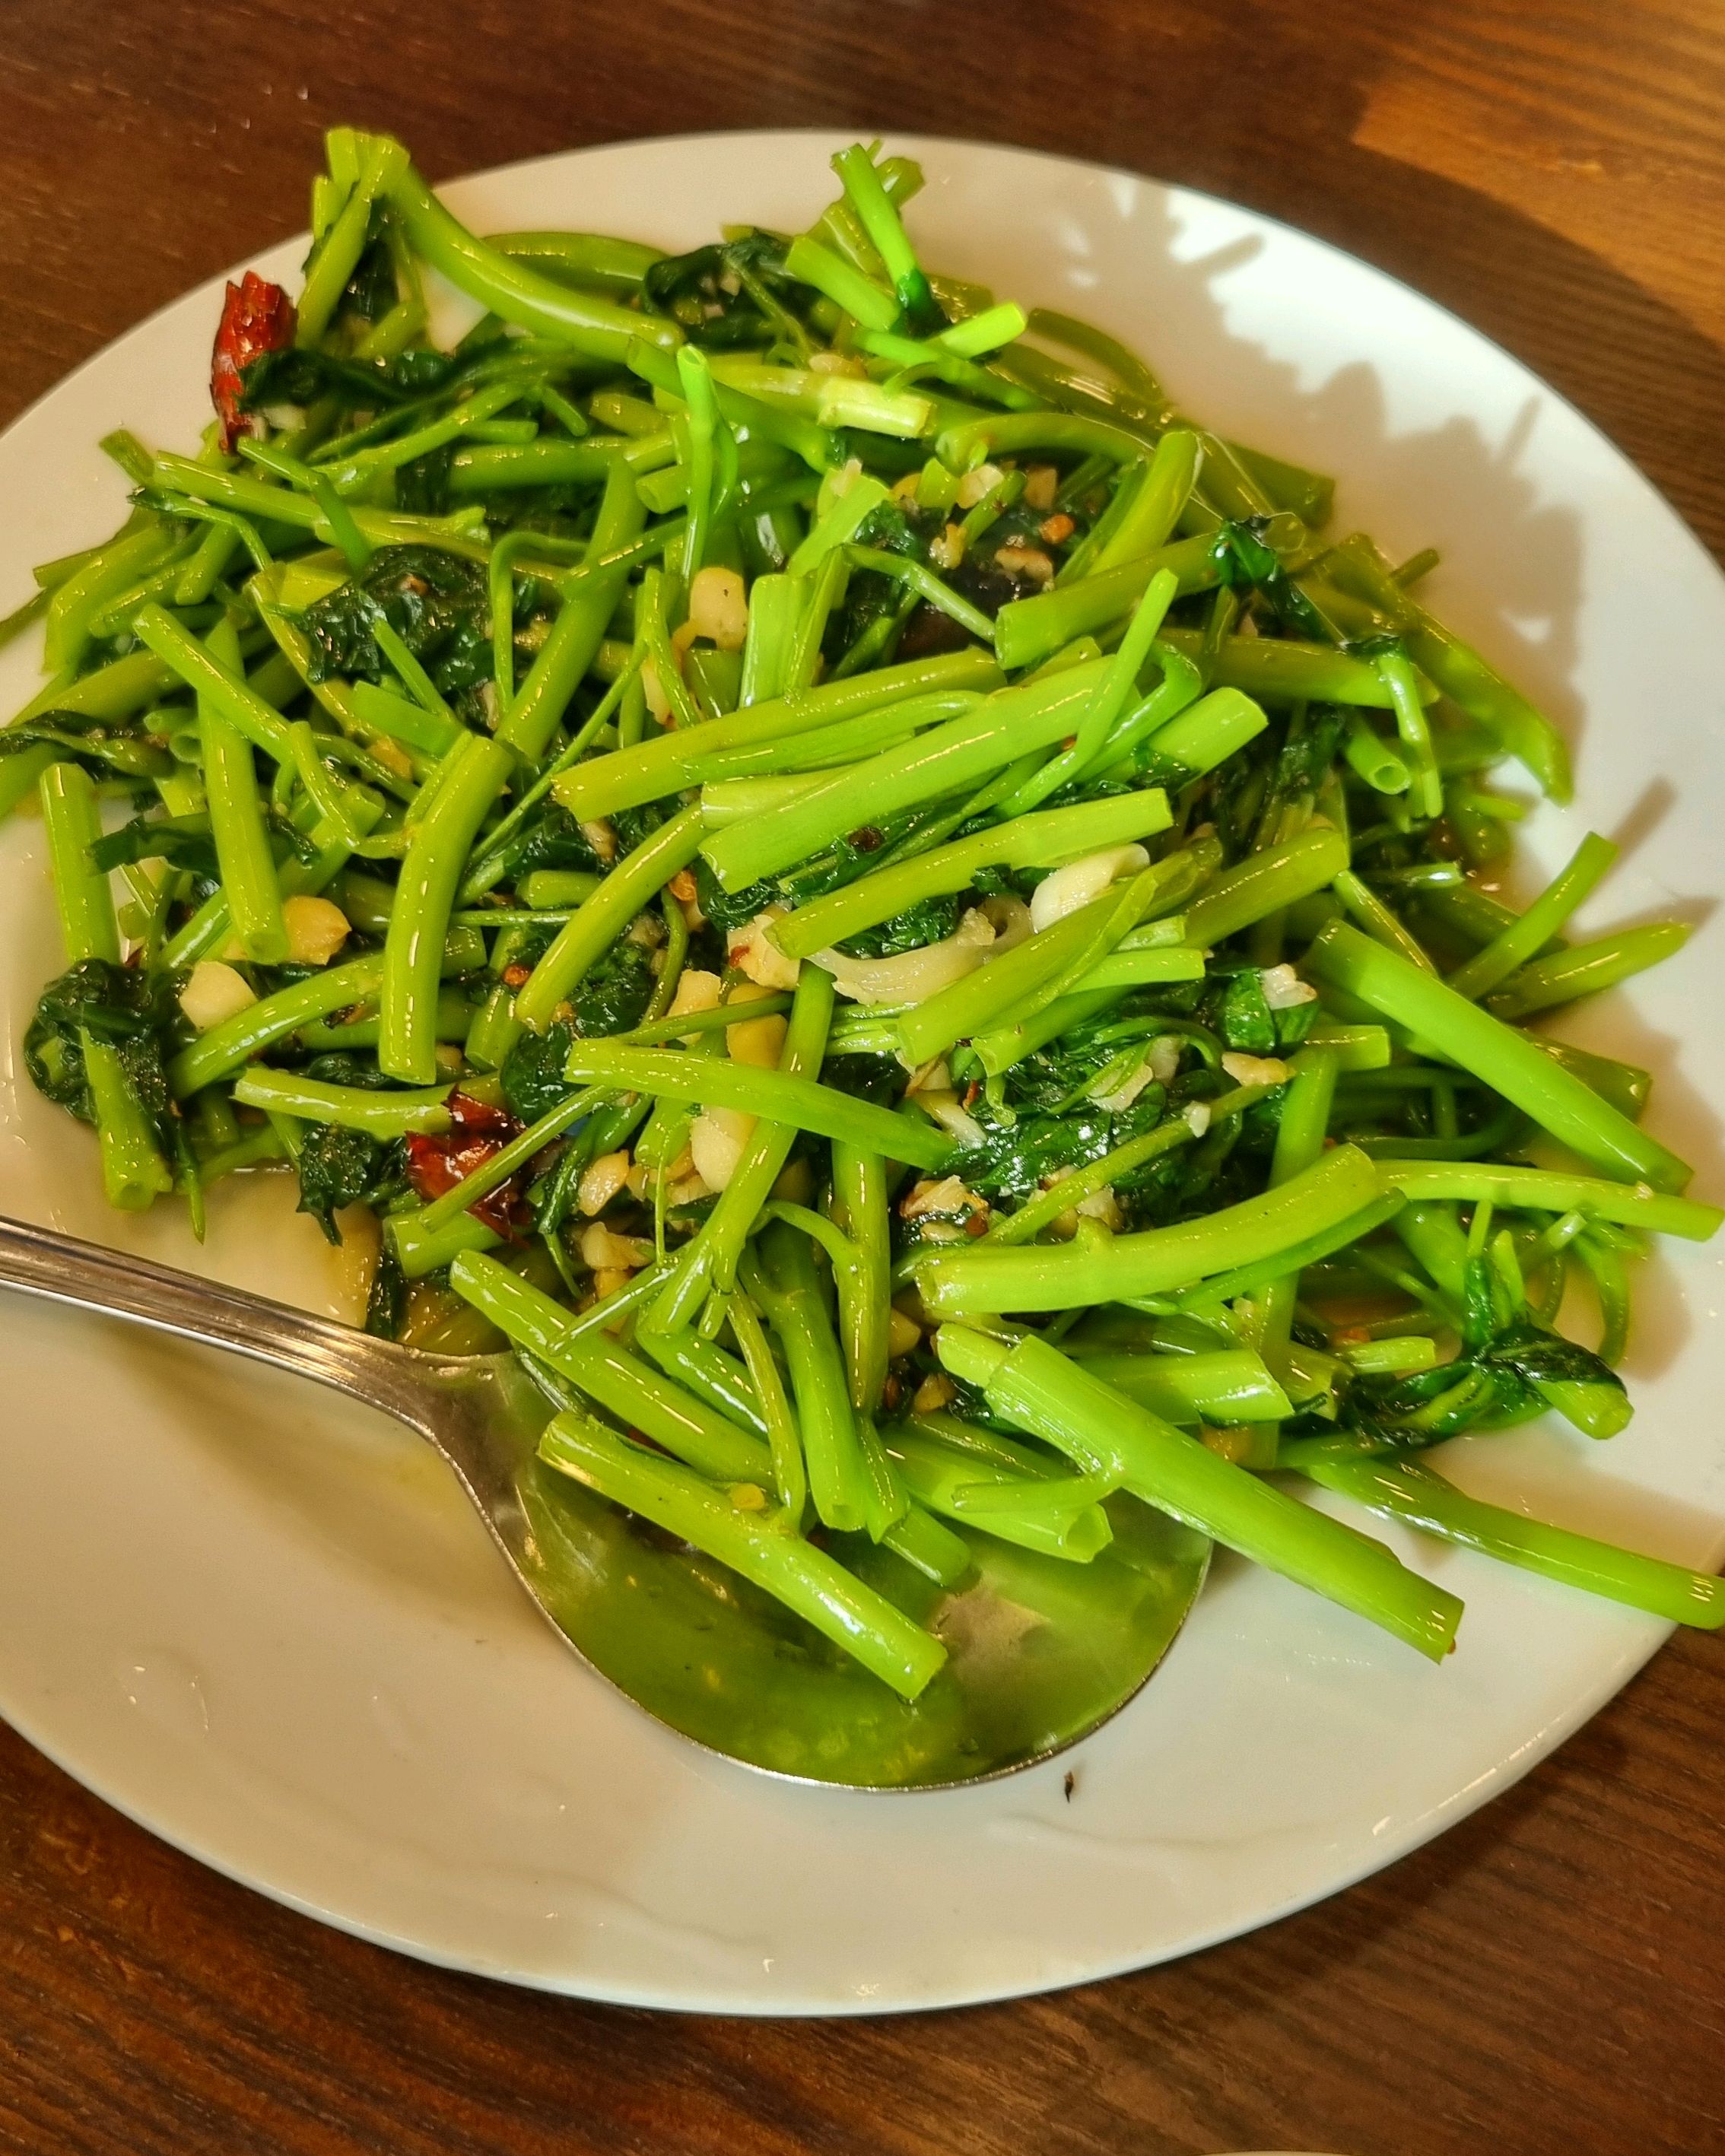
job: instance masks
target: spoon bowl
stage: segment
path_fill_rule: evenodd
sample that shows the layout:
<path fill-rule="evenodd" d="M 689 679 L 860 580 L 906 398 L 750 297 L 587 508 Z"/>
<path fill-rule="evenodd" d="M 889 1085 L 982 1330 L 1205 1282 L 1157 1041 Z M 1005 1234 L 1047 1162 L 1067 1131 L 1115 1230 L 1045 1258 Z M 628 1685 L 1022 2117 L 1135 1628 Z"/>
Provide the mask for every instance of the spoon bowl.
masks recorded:
<path fill-rule="evenodd" d="M 539 1611 L 587 1665 L 663 1724 L 725 1758 L 788 1779 L 861 1789 L 950 1788 L 1014 1772 L 1048 1758 L 1109 1721 L 1142 1688 L 1168 1650 L 1202 1586 L 1211 1547 L 1204 1537 L 1127 1498 L 1108 1500 L 1114 1542 L 1086 1565 L 1038 1555 L 952 1522 L 971 1549 L 975 1569 L 954 1593 L 938 1589 L 864 1535 L 832 1537 L 835 1554 L 947 1645 L 949 1660 L 915 1702 L 906 1703 L 792 1613 L 737 1575 L 543 1464 L 536 1449 L 543 1426 L 566 1402 L 511 1354 L 448 1358 L 398 1346 L 273 1301 L 30 1224 L 0 1219 L 0 1286 L 126 1319 L 313 1379 L 390 1414 L 431 1444 L 447 1463 Z"/>

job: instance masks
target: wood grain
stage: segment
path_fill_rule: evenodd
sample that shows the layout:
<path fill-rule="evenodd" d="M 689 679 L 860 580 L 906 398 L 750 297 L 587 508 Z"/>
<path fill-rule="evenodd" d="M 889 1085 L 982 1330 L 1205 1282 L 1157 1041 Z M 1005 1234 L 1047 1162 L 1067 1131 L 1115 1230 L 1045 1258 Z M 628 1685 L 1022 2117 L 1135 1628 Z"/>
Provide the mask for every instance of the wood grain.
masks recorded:
<path fill-rule="evenodd" d="M 795 2025 L 672 2020 L 552 2000 L 428 1969 L 316 1927 L 198 1868 L 105 1810 L 10 1734 L 0 1732 L 0 2149 L 78 2156 L 550 2155 L 550 2152 L 931 2156 L 1193 2156 L 1271 2146 L 1409 2156 L 1709 2156 L 1725 2148 L 1725 1848 L 1716 1763 L 1725 1676 L 1716 1644 L 1684 1639 L 1550 1763 L 1441 1842 L 1317 1909 L 1188 1963 L 1040 2001 L 905 2021 Z M 829 0 L 768 11 L 738 0 L 630 4 L 356 0 L 339 12 L 274 0 L 12 0 L 0 23 L 0 421 L 125 327 L 197 280 L 299 226 L 321 128 L 340 119 L 402 132 L 434 177 L 592 141 L 691 128 L 806 124 L 924 130 L 1029 143 L 1206 187 L 1309 228 L 1417 284 L 1523 357 L 1601 424 L 1725 555 L 1725 24 L 1714 0 L 1429 1 L 1425 8 L 1029 0 Z"/>

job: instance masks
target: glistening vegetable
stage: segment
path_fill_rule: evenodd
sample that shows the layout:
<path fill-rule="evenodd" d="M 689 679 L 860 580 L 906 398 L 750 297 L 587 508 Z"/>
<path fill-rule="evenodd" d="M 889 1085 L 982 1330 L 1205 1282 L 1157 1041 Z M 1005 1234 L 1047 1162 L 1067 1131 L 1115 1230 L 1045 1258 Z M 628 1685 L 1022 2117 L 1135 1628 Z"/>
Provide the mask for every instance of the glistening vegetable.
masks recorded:
<path fill-rule="evenodd" d="M 1361 1651 L 1358 1618 L 1440 1661 L 1456 1635 L 1457 1598 L 1263 1472 L 1291 1469 L 1353 1507 L 1666 1617 L 1717 1624 L 1717 1582 L 1469 1500 L 1424 1455 L 1553 1411 L 1600 1442 L 1631 1418 L 1634 1261 L 1653 1235 L 1706 1244 L 1722 1215 L 1691 1195 L 1650 1072 L 1523 1026 L 1666 961 L 1695 967 L 1685 922 L 1571 923 L 1606 901 L 1615 849 L 1593 833 L 1521 912 L 1494 894 L 1523 803 L 1494 774 L 1510 758 L 1561 802 L 1568 760 L 1548 720 L 1412 594 L 1430 554 L 1394 568 L 1364 535 L 1327 536 L 1333 484 L 1177 411 L 1152 367 L 1096 327 L 969 285 L 919 253 L 914 164 L 851 145 L 795 233 L 752 226 L 738 201 L 709 244 L 668 258 L 643 234 L 470 232 L 389 136 L 334 131 L 298 295 L 251 275 L 223 300 L 205 443 L 104 443 L 132 498 L 110 540 L 43 567 L 0 639 L 44 627 L 46 683 L 0 736 L 0 815 L 37 798 L 64 953 L 18 1045 L 39 1092 L 88 1127 L 111 1203 L 173 1207 L 218 1241 L 246 1231 L 223 1189 L 241 1173 L 281 1177 L 318 1236 L 376 1229 L 367 1325 L 441 1356 L 511 1349 L 559 1404 L 525 1491 L 547 1566 L 572 1563 L 594 1522 L 655 1580 L 761 1630 L 774 1682 L 834 1700 L 835 1756 L 896 1729 L 906 1758 L 989 1698 L 1042 1714 L 1048 1612 L 1111 1611 L 1088 1645 L 1147 1639 L 1210 1537 L 1336 1604 L 1338 1653 Z M 428 271 L 481 311 L 456 344 L 430 334 Z"/>

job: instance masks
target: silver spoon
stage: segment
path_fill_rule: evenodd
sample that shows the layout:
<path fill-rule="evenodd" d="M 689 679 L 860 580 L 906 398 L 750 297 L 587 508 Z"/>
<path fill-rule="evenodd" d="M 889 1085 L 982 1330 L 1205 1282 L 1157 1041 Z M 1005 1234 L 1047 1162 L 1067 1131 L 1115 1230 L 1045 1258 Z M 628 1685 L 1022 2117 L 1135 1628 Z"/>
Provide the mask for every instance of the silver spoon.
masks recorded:
<path fill-rule="evenodd" d="M 1178 1632 L 1203 1582 L 1210 1547 L 1203 1537 L 1129 1499 L 1110 1500 L 1116 1542 L 1088 1565 L 1044 1558 L 961 1527 L 976 1562 L 975 1576 L 946 1594 L 862 1537 L 846 1538 L 845 1560 L 947 1641 L 950 1660 L 916 1703 L 908 1706 L 780 1606 L 711 1561 L 620 1511 L 539 1462 L 536 1440 L 558 1404 L 513 1354 L 449 1358 L 401 1347 L 265 1298 L 29 1224 L 0 1218 L 0 1286 L 120 1317 L 310 1378 L 391 1415 L 430 1443 L 451 1468 L 521 1584 L 552 1626 L 584 1661 L 661 1722 L 721 1755 L 791 1779 L 860 1789 L 949 1787 L 1019 1770 L 1051 1757 L 1110 1720 L 1143 1686 Z"/>

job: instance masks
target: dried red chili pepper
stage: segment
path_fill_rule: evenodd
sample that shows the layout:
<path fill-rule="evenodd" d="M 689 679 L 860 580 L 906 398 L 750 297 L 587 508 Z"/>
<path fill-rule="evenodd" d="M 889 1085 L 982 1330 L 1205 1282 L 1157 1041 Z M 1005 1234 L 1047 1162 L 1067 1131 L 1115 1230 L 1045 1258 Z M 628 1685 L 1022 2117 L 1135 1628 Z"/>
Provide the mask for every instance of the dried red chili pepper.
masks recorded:
<path fill-rule="evenodd" d="M 457 1089 L 450 1093 L 446 1105 L 457 1130 L 512 1137 L 525 1127 L 503 1106 L 485 1102 Z"/>
<path fill-rule="evenodd" d="M 247 423 L 240 407 L 243 369 L 259 356 L 291 345 L 295 333 L 296 312 L 285 290 L 248 270 L 239 285 L 228 282 L 212 357 L 211 395 L 220 423 L 222 449 L 229 451 Z"/>
<path fill-rule="evenodd" d="M 448 1104 L 454 1127 L 446 1135 L 411 1134 L 407 1138 L 408 1180 L 416 1193 L 428 1203 L 451 1190 L 490 1160 L 523 1127 L 508 1112 L 456 1090 L 449 1095 Z M 480 1199 L 469 1209 L 474 1216 L 501 1236 L 511 1236 L 524 1224 L 523 1177 L 517 1175 Z"/>

